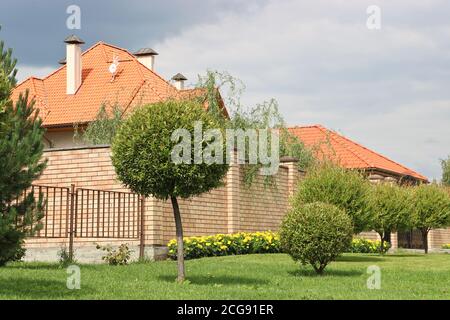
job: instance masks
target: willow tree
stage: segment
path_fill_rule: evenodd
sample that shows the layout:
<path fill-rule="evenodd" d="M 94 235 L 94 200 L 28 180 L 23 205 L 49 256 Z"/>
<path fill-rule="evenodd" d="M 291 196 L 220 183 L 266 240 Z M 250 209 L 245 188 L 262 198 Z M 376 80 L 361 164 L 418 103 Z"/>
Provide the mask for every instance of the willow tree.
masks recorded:
<path fill-rule="evenodd" d="M 202 194 L 222 185 L 222 180 L 228 170 L 228 165 L 224 161 L 226 154 L 225 141 L 217 136 L 203 136 L 198 140 L 194 132 L 197 123 L 201 123 L 203 132 L 213 129 L 221 130 L 221 121 L 211 113 L 205 110 L 203 104 L 192 101 L 182 101 L 171 100 L 151 105 L 147 105 L 139 108 L 125 120 L 120 127 L 112 145 L 112 160 L 119 179 L 134 192 L 144 196 L 151 196 L 163 200 L 170 200 L 172 205 L 176 229 L 177 247 L 178 281 L 182 282 L 185 278 L 182 217 L 178 201 Z M 197 161 L 199 154 L 199 150 L 213 156 L 207 159 L 203 157 L 203 161 Z M 181 142 L 185 146 L 179 149 Z"/>

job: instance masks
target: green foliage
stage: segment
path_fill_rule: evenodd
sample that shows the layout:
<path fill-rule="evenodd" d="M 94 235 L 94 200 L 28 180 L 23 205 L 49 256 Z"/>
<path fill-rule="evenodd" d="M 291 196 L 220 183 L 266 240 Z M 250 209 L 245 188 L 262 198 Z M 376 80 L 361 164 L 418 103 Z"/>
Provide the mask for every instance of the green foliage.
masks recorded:
<path fill-rule="evenodd" d="M 409 189 L 394 184 L 384 183 L 372 185 L 368 196 L 368 209 L 371 213 L 372 228 L 381 236 L 382 240 L 386 234 L 400 230 L 406 229 L 410 225 L 411 205 L 411 199 Z"/>
<path fill-rule="evenodd" d="M 16 84 L 15 76 L 16 72 L 14 68 L 16 61 L 11 58 L 12 50 L 4 50 L 3 41 L 0 45 L 0 171 L 0 266 L 9 261 L 16 259 L 17 255 L 21 250 L 25 236 L 32 233 L 31 226 L 35 225 L 33 231 L 40 229 L 37 223 L 42 216 L 42 197 L 36 200 L 33 193 L 30 189 L 31 184 L 42 172 L 45 166 L 45 162 L 40 161 L 44 146 L 42 142 L 44 131 L 41 127 L 41 121 L 38 115 L 38 111 L 34 109 L 34 101 L 28 102 L 28 92 L 20 96 L 14 106 L 10 99 L 11 88 Z"/>
<path fill-rule="evenodd" d="M 352 240 L 351 246 L 349 250 L 346 252 L 355 253 L 378 253 L 382 252 L 383 253 L 387 252 L 390 248 L 390 244 L 387 242 L 383 242 L 379 240 L 375 240 L 375 241 L 367 239 L 359 238 Z"/>
<path fill-rule="evenodd" d="M 187 163 L 175 164 L 171 159 L 171 151 L 178 142 L 172 142 L 171 135 L 177 129 L 183 128 L 189 131 L 193 137 L 194 121 L 202 121 L 204 131 L 221 127 L 217 119 L 203 109 L 201 104 L 195 102 L 170 100 L 165 102 L 144 106 L 138 109 L 124 122 L 114 140 L 112 149 L 113 153 L 112 160 L 120 180 L 133 191 L 146 196 L 152 195 L 160 199 L 167 199 L 172 196 L 176 197 L 187 198 L 206 192 L 221 185 L 228 168 L 228 164 Z M 194 138 L 191 147 L 192 153 L 190 158 L 194 160 Z M 226 150 L 224 142 L 223 146 L 224 158 Z M 203 141 L 203 147 L 207 145 L 207 141 Z"/>
<path fill-rule="evenodd" d="M 4 112 L 6 105 L 11 103 L 9 97 L 12 90 L 16 84 L 16 79 L 17 69 L 15 68 L 17 61 L 16 59 L 12 58 L 12 49 L 5 49 L 3 41 L 0 41 L 0 113 Z M 1 31 L 1 25 L 0 28 Z"/>
<path fill-rule="evenodd" d="M 103 144 L 107 145 L 111 144 L 122 122 L 123 110 L 117 103 L 111 107 L 107 107 L 106 105 L 102 105 L 99 110 L 94 121 L 90 122 L 84 131 L 80 132 L 77 127 L 75 131 L 76 136 L 81 136 L 81 140 L 86 143 L 94 145 L 99 145 Z"/>
<path fill-rule="evenodd" d="M 322 202 L 335 205 L 339 208 L 344 210 L 352 218 L 355 234 L 365 230 L 370 230 L 371 218 L 370 212 L 367 207 L 367 196 L 369 183 L 360 172 L 348 170 L 337 166 L 329 162 L 324 162 L 313 167 L 308 171 L 306 177 L 299 184 L 294 199 L 294 205 L 299 206 L 303 204 L 318 202 Z"/>
<path fill-rule="evenodd" d="M 270 231 L 263 232 L 226 234 L 221 234 L 209 236 L 193 237 L 184 238 L 185 258 L 190 259 L 215 256 L 237 255 L 263 253 L 280 253 L 280 246 L 279 237 L 277 234 Z M 176 238 L 168 242 L 169 256 L 172 259 L 176 260 L 177 244 Z"/>
<path fill-rule="evenodd" d="M 450 154 L 447 159 L 443 159 L 441 160 L 442 174 L 442 183 L 447 186 L 450 186 Z"/>
<path fill-rule="evenodd" d="M 442 249 L 450 249 L 450 244 L 444 244 L 442 247 Z"/>
<path fill-rule="evenodd" d="M 283 250 L 291 256 L 294 260 L 302 263 L 303 265 L 310 264 L 318 274 L 322 273 L 326 266 L 349 248 L 352 240 L 353 229 L 351 220 L 347 214 L 341 209 L 333 205 L 324 203 L 317 202 L 303 205 L 294 204 L 292 208 L 286 216 L 282 223 L 280 230 L 280 237 Z"/>
<path fill-rule="evenodd" d="M 450 224 L 450 196 L 444 189 L 435 184 L 427 185 L 423 184 L 412 188 L 412 209 L 411 224 L 413 228 L 415 228 L 428 231 L 435 228 L 439 228 L 447 226 Z"/>
<path fill-rule="evenodd" d="M 420 230 L 422 234 L 423 245 L 426 253 L 428 253 L 428 234 L 431 229 L 442 228 L 450 225 L 450 197 L 445 189 L 435 184 L 427 185 L 423 184 L 412 188 L 411 190 L 412 194 L 411 198 L 412 200 L 411 204 L 413 208 L 411 218 L 411 227 Z"/>
<path fill-rule="evenodd" d="M 298 165 L 299 169 L 306 169 L 314 163 L 314 158 L 312 152 L 304 146 L 298 137 L 289 132 L 276 100 L 272 99 L 259 104 L 253 107 L 246 107 L 241 104 L 241 96 L 245 90 L 244 84 L 238 79 L 225 72 L 210 71 L 208 70 L 205 76 L 200 76 L 197 87 L 203 89 L 205 94 L 200 100 L 206 100 L 210 109 L 216 114 L 221 113 L 221 105 L 222 97 L 230 115 L 229 121 L 224 121 L 227 128 L 238 129 L 275 129 L 279 130 L 280 136 L 280 148 L 279 153 L 280 157 L 288 156 L 298 159 Z M 246 186 L 250 187 L 259 171 L 261 164 L 249 165 L 244 167 L 244 179 Z M 274 181 L 273 176 L 265 176 L 266 181 L 266 185 L 274 185 Z M 246 151 L 249 150 L 248 145 L 250 143 L 247 139 L 246 144 Z M 220 95 L 221 91 L 226 93 L 224 97 Z M 247 161 L 249 156 L 247 152 L 245 156 Z"/>
<path fill-rule="evenodd" d="M 110 265 L 116 266 L 121 265 L 126 265 L 130 262 L 131 254 L 133 251 L 129 249 L 128 244 L 121 244 L 117 249 L 113 249 L 110 245 L 104 246 L 97 245 L 97 249 L 101 250 L 106 252 L 105 256 L 101 258 Z"/>
<path fill-rule="evenodd" d="M 78 263 L 77 262 L 75 258 L 75 252 L 71 258 L 70 255 L 70 254 L 67 248 L 68 247 L 63 246 L 65 247 L 61 247 L 59 251 L 57 252 L 59 265 L 61 268 L 65 268 L 72 264 Z"/>
<path fill-rule="evenodd" d="M 413 195 L 412 200 L 412 226 L 419 229 L 428 229 L 439 228 L 447 226 L 450 224 L 450 196 L 444 189 L 436 185 L 432 184 L 433 185 L 422 185 L 412 188 Z"/>
<path fill-rule="evenodd" d="M 220 234 L 207 236 L 189 237 L 184 237 L 184 255 L 185 259 L 196 259 L 206 257 L 234 255 L 257 254 L 278 253 L 282 252 L 280 238 L 278 233 L 270 231 L 258 232 L 246 233 L 244 232 L 232 234 Z M 390 244 L 386 242 L 383 243 L 383 251 L 381 248 L 381 240 L 375 241 L 361 238 L 353 239 L 349 248 L 344 252 L 353 253 L 375 253 L 386 252 L 390 249 Z M 177 243 L 176 239 L 171 239 L 168 244 L 168 255 L 171 260 L 176 260 L 177 256 Z"/>

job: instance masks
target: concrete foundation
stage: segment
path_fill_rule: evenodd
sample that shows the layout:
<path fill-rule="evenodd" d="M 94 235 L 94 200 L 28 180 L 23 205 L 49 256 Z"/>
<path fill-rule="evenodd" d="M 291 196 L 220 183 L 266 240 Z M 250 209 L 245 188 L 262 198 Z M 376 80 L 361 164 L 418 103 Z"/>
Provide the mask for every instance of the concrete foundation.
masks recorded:
<path fill-rule="evenodd" d="M 42 248 L 36 247 L 26 248 L 26 254 L 23 260 L 29 262 L 44 262 L 55 263 L 59 261 L 59 255 L 58 253 L 61 249 L 61 247 L 46 247 Z M 105 251 L 97 249 L 95 245 L 90 246 L 75 247 L 74 251 L 74 257 L 77 262 L 93 264 L 98 263 L 106 263 L 101 259 L 106 253 Z M 163 260 L 167 258 L 168 250 L 166 246 L 146 246 L 144 252 L 144 259 L 149 260 Z M 132 250 L 131 257 L 131 261 L 139 261 L 139 246 L 132 245 L 128 247 Z M 111 246 L 115 249 L 119 246 L 116 245 Z"/>

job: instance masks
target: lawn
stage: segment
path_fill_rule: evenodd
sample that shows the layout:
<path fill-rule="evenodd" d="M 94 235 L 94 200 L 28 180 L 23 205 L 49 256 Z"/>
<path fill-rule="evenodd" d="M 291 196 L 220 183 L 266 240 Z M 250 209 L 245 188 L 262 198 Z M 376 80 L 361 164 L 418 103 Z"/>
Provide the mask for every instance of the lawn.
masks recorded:
<path fill-rule="evenodd" d="M 399 254 L 386 256 L 353 254 L 345 255 L 328 267 L 324 276 L 316 276 L 308 266 L 301 268 L 286 255 L 280 254 L 267 254 L 208 258 L 187 261 L 187 276 L 189 281 L 182 285 L 175 284 L 176 262 L 170 261 L 140 263 L 115 267 L 104 265 L 81 265 L 81 290 L 67 290 L 66 285 L 66 271 L 55 264 L 27 263 L 14 263 L 0 269 L 0 299 L 450 299 L 450 255 L 446 254 Z M 368 275 L 366 271 L 371 264 L 381 267 L 382 281 L 381 290 L 369 290 L 366 286 Z"/>

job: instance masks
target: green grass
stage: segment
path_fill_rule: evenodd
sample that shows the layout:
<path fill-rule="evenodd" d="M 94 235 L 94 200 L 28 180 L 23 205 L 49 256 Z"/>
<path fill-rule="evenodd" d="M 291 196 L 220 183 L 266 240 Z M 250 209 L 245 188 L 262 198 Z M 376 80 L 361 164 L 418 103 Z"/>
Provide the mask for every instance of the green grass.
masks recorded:
<path fill-rule="evenodd" d="M 284 254 L 268 254 L 262 255 L 232 256 L 200 259 L 187 261 L 187 283 L 181 285 L 175 284 L 176 263 L 172 261 L 141 263 L 114 267 L 106 265 L 81 265 L 81 290 L 67 290 L 66 285 L 67 274 L 65 270 L 54 264 L 28 263 L 14 263 L 0 269 L 0 299 L 450 299 L 450 254 L 431 254 L 427 255 L 411 254 L 388 255 L 383 257 L 376 255 L 346 254 L 327 268 L 324 276 L 316 276 L 309 267 L 301 267 Z M 366 273 L 367 267 L 372 265 L 380 266 L 382 274 L 382 288 L 378 290 L 368 290 L 365 283 L 370 275 Z"/>

